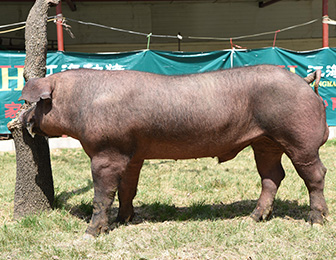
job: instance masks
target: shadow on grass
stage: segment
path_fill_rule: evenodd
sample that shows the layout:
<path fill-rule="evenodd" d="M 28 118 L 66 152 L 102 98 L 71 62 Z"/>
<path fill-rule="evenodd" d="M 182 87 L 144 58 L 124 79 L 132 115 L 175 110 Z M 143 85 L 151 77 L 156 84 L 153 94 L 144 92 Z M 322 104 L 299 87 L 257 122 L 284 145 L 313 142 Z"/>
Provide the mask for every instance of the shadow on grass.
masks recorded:
<path fill-rule="evenodd" d="M 68 200 L 74 196 L 77 196 L 85 193 L 93 189 L 93 184 L 92 180 L 88 180 L 86 186 L 82 188 L 70 191 L 64 191 L 59 194 L 55 194 L 54 204 L 54 208 L 61 209 L 69 210 L 71 214 L 75 216 L 85 220 L 88 222 L 91 217 L 93 209 L 92 205 L 92 201 L 86 202 L 87 201 L 82 201 L 79 205 L 74 207 L 68 203 Z"/>
<path fill-rule="evenodd" d="M 144 204 L 135 208 L 135 216 L 132 222 L 134 225 L 146 221 L 152 222 L 175 221 L 198 220 L 232 219 L 238 217 L 242 217 L 249 216 L 252 212 L 257 204 L 257 200 L 243 200 L 228 204 L 216 204 L 212 205 L 201 202 L 194 203 L 193 205 L 186 207 L 177 207 L 173 205 L 157 202 L 150 204 Z M 88 222 L 91 217 L 93 208 L 92 205 L 92 201 L 83 201 L 75 207 L 67 202 L 71 197 L 85 193 L 94 187 L 92 181 L 88 181 L 88 185 L 86 187 L 68 192 L 63 192 L 57 195 L 55 199 L 55 208 L 60 208 L 68 210 L 73 215 Z M 274 203 L 274 209 L 271 218 L 277 217 L 291 219 L 308 221 L 309 205 L 299 205 L 297 201 L 285 201 L 276 199 Z M 118 214 L 118 207 L 113 207 L 111 211 L 113 218 Z"/>
<path fill-rule="evenodd" d="M 146 204 L 135 208 L 136 215 L 133 222 L 140 223 L 144 221 L 157 222 L 169 221 L 204 220 L 227 219 L 232 219 L 238 217 L 242 217 L 249 216 L 252 212 L 257 204 L 257 200 L 242 200 L 244 201 L 239 201 L 229 204 L 219 204 L 211 205 L 200 202 L 187 207 L 176 207 L 173 205 L 169 205 L 160 203 Z M 309 205 L 298 205 L 297 201 L 284 201 L 276 199 L 274 203 L 274 209 L 271 218 L 277 217 L 284 218 L 308 221 Z"/>

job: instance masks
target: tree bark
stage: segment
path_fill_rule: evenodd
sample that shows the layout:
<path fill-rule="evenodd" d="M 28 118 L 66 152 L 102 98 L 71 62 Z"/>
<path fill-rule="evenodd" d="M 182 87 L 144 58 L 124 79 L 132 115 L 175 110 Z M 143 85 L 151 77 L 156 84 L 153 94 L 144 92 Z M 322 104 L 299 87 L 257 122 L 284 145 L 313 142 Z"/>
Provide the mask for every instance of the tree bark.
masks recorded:
<path fill-rule="evenodd" d="M 48 142 L 46 138 L 37 135 L 33 138 L 18 120 L 19 112 L 16 118 L 7 125 L 13 136 L 16 150 L 17 165 L 15 190 L 14 199 L 14 218 L 17 219 L 26 215 L 40 212 L 46 210 L 52 209 L 54 198 L 54 191 L 52 174 L 50 160 L 50 155 Z M 26 23 L 25 39 L 26 43 L 26 55 L 24 73 L 25 80 L 27 81 L 32 78 L 36 78 L 45 77 L 46 73 L 47 37 L 47 17 L 50 4 L 58 4 L 61 0 L 36 0 L 28 16 Z M 24 107 L 31 106 L 26 103 Z"/>

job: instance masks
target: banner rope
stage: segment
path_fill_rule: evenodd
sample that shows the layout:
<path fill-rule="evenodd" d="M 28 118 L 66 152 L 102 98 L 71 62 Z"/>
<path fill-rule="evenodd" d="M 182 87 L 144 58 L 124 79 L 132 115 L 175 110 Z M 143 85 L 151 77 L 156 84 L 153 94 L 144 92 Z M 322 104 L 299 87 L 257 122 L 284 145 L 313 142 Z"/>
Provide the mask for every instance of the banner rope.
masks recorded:
<path fill-rule="evenodd" d="M 146 33 L 129 30 L 104 25 L 91 22 L 87 22 L 63 17 L 63 21 L 64 25 L 66 25 L 65 21 L 69 21 L 74 22 L 85 25 L 93 26 L 120 32 L 144 36 L 148 39 L 148 36 L 158 38 L 170 38 L 182 40 L 182 38 L 198 40 L 207 40 L 228 41 L 237 40 L 256 37 L 272 34 L 278 35 L 276 33 L 282 32 L 304 26 L 305 26 L 316 22 L 321 19 L 316 19 L 303 23 L 291 26 L 278 30 L 272 31 L 240 36 L 223 38 L 219 37 L 213 37 L 191 36 L 183 36 L 180 34 L 176 35 L 163 35 L 148 33 Z M 6 33 L 23 29 L 26 25 L 4 31 L 0 31 L 0 35 Z M 16 23 L 5 25 L 1 25 L 0 28 L 2 28 L 19 25 L 27 23 L 25 22 Z M 324 19 L 323 23 L 336 24 L 336 21 L 330 19 L 327 21 Z M 58 20 L 56 16 L 48 17 L 47 22 Z"/>
<path fill-rule="evenodd" d="M 208 40 L 216 40 L 223 41 L 238 40 L 240 39 L 256 37 L 265 35 L 272 34 L 289 30 L 308 25 L 316 22 L 321 19 L 316 19 L 303 23 L 291 26 L 278 30 L 266 32 L 240 36 L 234 37 L 223 38 L 215 37 L 209 37 L 189 36 L 185 36 L 183 37 L 189 39 Z M 66 18 L 67 20 L 79 23 L 80 24 L 89 25 L 103 28 L 121 32 L 139 35 L 147 37 L 150 34 L 135 31 L 122 29 L 114 27 L 99 24 L 90 22 L 86 22 L 69 18 Z M 162 38 L 173 38 L 182 40 L 181 39 L 181 35 L 165 35 L 151 34 L 151 37 Z"/>
<path fill-rule="evenodd" d="M 0 31 L 0 34 L 3 34 L 12 32 L 20 30 L 25 28 L 26 25 L 23 26 L 11 29 L 9 29 L 4 31 Z"/>
<path fill-rule="evenodd" d="M 152 35 L 152 33 L 151 33 L 147 35 L 148 40 L 147 43 L 147 49 L 149 49 L 150 45 L 150 39 Z"/>
<path fill-rule="evenodd" d="M 331 19 L 327 16 L 324 16 L 322 22 L 323 23 L 325 23 L 331 25 L 336 25 L 336 21 Z"/>
<path fill-rule="evenodd" d="M 145 33 L 129 30 L 127 30 L 110 26 L 108 26 L 91 22 L 86 22 L 69 18 L 66 18 L 66 20 L 79 23 L 80 24 L 89 25 L 98 27 L 108 29 L 125 33 L 133 34 L 147 37 L 149 34 L 150 33 Z M 177 39 L 178 38 L 177 34 L 176 36 L 168 35 L 163 35 L 151 34 L 151 37 L 164 38 L 173 38 Z"/>
<path fill-rule="evenodd" d="M 274 35 L 273 46 L 274 48 L 275 46 L 276 41 L 277 33 L 281 31 L 279 30 L 277 30 Z"/>
<path fill-rule="evenodd" d="M 4 25 L 0 25 L 0 29 L 3 28 L 10 27 L 18 25 L 24 24 L 27 22 L 23 21 L 25 22 L 19 22 L 11 24 Z"/>
<path fill-rule="evenodd" d="M 26 22 L 19 22 L 17 23 L 5 25 L 1 25 L 0 28 L 4 28 L 18 25 L 25 24 L 22 26 L 18 27 L 2 31 L 0 31 L 0 34 L 3 34 L 11 32 L 20 30 L 25 28 L 26 26 Z M 48 22 L 53 21 L 57 19 L 54 17 L 48 17 L 47 23 Z"/>
<path fill-rule="evenodd" d="M 232 39 L 233 40 L 238 40 L 242 39 L 255 37 L 267 35 L 285 31 L 308 25 L 316 22 L 321 19 L 316 19 L 303 23 L 291 26 L 278 30 L 260 33 L 253 34 L 240 36 L 224 38 L 208 37 L 202 37 L 188 36 L 187 38 L 191 39 L 210 40 L 228 41 Z"/>

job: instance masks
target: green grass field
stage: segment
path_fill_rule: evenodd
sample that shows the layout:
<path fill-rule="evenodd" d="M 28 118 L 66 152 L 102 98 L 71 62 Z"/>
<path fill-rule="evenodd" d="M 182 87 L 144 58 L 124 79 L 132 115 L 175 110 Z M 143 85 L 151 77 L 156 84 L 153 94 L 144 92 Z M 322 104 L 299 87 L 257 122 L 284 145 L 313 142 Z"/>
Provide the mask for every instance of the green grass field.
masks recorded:
<path fill-rule="evenodd" d="M 308 224 L 309 200 L 306 187 L 295 171 L 287 157 L 283 156 L 283 164 L 286 171 L 286 176 L 278 192 L 272 217 L 269 221 L 257 223 L 250 219 L 249 215 L 255 207 L 261 188 L 260 179 L 256 170 L 252 151 L 249 147 L 243 151 L 233 160 L 219 165 L 216 159 L 203 159 L 179 161 L 163 160 L 146 161 L 141 173 L 137 196 L 134 201 L 136 216 L 132 223 L 119 226 L 109 233 L 92 240 L 84 240 L 83 236 L 92 212 L 93 186 L 91 178 L 89 159 L 81 149 L 52 150 L 52 163 L 56 198 L 54 210 L 34 216 L 25 217 L 19 221 L 13 221 L 13 204 L 15 181 L 15 153 L 0 153 L 0 259 L 232 259 L 336 259 L 336 141 L 329 141 L 321 148 L 320 156 L 327 169 L 325 195 L 330 213 L 328 221 L 324 226 Z M 112 212 L 116 215 L 119 201 L 115 201 Z"/>

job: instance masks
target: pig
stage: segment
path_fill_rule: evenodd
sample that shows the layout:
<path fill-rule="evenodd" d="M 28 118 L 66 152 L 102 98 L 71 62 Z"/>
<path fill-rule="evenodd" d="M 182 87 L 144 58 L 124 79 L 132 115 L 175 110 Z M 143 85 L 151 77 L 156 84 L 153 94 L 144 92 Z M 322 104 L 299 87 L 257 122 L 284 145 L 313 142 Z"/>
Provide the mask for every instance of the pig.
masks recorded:
<path fill-rule="evenodd" d="M 67 135 L 79 140 L 91 161 L 91 168 L 94 187 L 93 214 L 86 233 L 95 236 L 109 231 L 109 210 L 117 192 L 119 200 L 119 208 L 116 221 L 123 223 L 132 220 L 134 213 L 132 201 L 136 194 L 139 174 L 145 159 L 186 159 L 206 157 L 217 157 L 220 163 L 233 159 L 240 151 L 248 146 L 252 147 L 262 186 L 261 193 L 251 217 L 257 221 L 268 219 L 272 211 L 274 199 L 279 186 L 285 175 L 280 159 L 284 153 L 289 157 L 299 175 L 304 181 L 309 192 L 310 202 L 309 219 L 311 223 L 323 223 L 328 211 L 323 192 L 326 170 L 319 157 L 319 149 L 326 141 L 328 137 L 325 108 L 320 97 L 308 84 L 315 80 L 315 91 L 317 89 L 321 75 L 320 71 L 316 71 L 305 79 L 280 67 L 271 65 L 259 65 L 189 75 L 169 76 L 136 71 L 100 71 L 85 69 L 72 70 L 58 73 L 45 78 L 31 79 L 26 83 L 20 99 L 32 104 L 32 108 L 22 111 L 18 119 L 34 133 L 47 136 Z"/>

